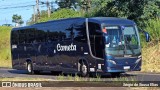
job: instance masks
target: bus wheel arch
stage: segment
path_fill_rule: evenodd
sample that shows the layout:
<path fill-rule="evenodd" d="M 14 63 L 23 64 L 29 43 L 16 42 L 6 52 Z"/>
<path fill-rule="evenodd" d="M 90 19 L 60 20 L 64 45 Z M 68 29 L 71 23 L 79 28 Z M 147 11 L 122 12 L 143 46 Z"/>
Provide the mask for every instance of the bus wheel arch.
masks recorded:
<path fill-rule="evenodd" d="M 79 71 L 81 76 L 84 77 L 88 77 L 89 73 L 89 68 L 87 60 L 83 58 L 84 59 L 79 59 L 78 66 L 78 71 Z"/>

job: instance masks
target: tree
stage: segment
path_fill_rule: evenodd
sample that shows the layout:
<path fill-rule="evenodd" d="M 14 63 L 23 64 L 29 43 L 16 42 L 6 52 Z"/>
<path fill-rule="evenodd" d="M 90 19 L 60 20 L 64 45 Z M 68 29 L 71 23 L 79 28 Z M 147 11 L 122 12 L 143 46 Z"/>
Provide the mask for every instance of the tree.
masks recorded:
<path fill-rule="evenodd" d="M 122 17 L 130 19 L 136 21 L 140 26 L 144 26 L 143 21 L 147 21 L 146 20 L 158 17 L 160 14 L 160 6 L 158 6 L 160 1 L 158 0 L 109 0 L 109 2 L 107 2 L 105 6 L 100 8 L 94 15 L 95 16 L 99 16 L 116 17 Z"/>
<path fill-rule="evenodd" d="M 80 12 L 75 11 L 71 9 L 61 9 L 59 10 L 58 10 L 51 14 L 51 17 L 46 17 L 45 14 L 43 18 L 42 16 L 40 20 L 37 21 L 40 22 L 44 22 L 49 20 L 53 20 L 67 18 L 78 17 L 82 16 Z"/>
<path fill-rule="evenodd" d="M 35 15 L 35 21 L 34 18 L 34 14 L 32 14 L 32 18 L 31 16 L 30 20 L 28 20 L 26 24 L 29 25 L 31 25 L 37 23 L 38 19 L 38 14 Z M 47 15 L 47 11 L 46 10 L 42 10 L 40 13 L 40 15 L 42 18 L 47 17 L 49 17 Z"/>
<path fill-rule="evenodd" d="M 77 4 L 78 5 L 77 3 L 80 1 L 78 0 L 56 0 L 57 5 L 58 3 L 59 9 L 67 8 L 68 9 L 73 8 L 73 9 L 77 8 Z"/>
<path fill-rule="evenodd" d="M 37 20 L 37 22 L 44 22 L 49 20 L 53 20 L 65 18 L 79 17 L 83 16 L 82 15 L 81 12 L 76 11 L 72 9 L 60 9 L 58 10 L 53 13 L 52 13 L 50 17 L 47 17 L 47 15 L 46 11 L 41 11 L 41 19 Z M 36 23 L 35 21 L 34 23 L 33 17 L 33 15 L 27 23 L 27 25 L 30 25 Z"/>
<path fill-rule="evenodd" d="M 108 3 L 112 0 L 91 0 L 89 3 L 91 4 L 86 4 L 86 6 L 82 5 L 81 9 L 84 9 L 84 11 L 86 7 L 90 7 L 88 8 L 89 10 L 89 12 L 84 14 L 86 15 L 84 16 L 89 17 L 101 16 L 105 16 L 100 14 L 107 12 L 103 10 L 100 9 L 104 9 L 104 8 L 107 4 Z M 88 0 L 84 0 L 82 1 L 86 1 Z M 99 12 L 100 11 L 102 12 Z"/>
<path fill-rule="evenodd" d="M 15 27 L 16 26 L 17 27 L 23 24 L 24 22 L 22 19 L 21 15 L 14 14 L 12 17 L 12 22 L 16 23 Z"/>
<path fill-rule="evenodd" d="M 12 24 L 4 24 L 2 26 L 14 27 L 13 26 Z"/>

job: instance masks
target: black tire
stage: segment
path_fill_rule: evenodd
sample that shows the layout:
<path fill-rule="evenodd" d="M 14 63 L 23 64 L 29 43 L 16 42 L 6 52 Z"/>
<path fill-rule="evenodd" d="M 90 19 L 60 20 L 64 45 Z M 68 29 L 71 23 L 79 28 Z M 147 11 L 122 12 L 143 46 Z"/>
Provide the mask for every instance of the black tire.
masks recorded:
<path fill-rule="evenodd" d="M 52 75 L 61 75 L 62 73 L 62 71 L 51 71 Z"/>
<path fill-rule="evenodd" d="M 88 77 L 89 76 L 88 67 L 87 63 L 86 62 L 82 62 L 81 64 L 80 62 L 80 75 L 83 77 Z"/>
<path fill-rule="evenodd" d="M 34 70 L 34 74 L 40 74 L 40 71 L 38 70 Z"/>
<path fill-rule="evenodd" d="M 120 77 L 121 73 L 119 72 L 115 72 L 117 73 L 111 73 L 111 76 L 114 77 Z"/>
<path fill-rule="evenodd" d="M 28 74 L 34 74 L 33 67 L 33 66 L 31 62 L 27 62 L 27 70 Z"/>

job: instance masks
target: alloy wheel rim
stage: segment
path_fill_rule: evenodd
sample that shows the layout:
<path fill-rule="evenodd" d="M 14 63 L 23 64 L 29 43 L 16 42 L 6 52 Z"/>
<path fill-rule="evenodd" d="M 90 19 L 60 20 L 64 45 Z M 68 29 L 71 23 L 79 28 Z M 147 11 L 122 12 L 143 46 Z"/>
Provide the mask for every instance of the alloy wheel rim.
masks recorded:
<path fill-rule="evenodd" d="M 28 72 L 31 72 L 31 64 L 28 64 Z"/>

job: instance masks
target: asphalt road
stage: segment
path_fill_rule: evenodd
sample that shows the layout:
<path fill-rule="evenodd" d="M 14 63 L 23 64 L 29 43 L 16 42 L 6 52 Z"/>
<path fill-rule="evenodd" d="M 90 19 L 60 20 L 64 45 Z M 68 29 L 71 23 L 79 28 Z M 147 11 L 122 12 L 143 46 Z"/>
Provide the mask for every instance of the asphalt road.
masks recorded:
<path fill-rule="evenodd" d="M 40 74 L 36 75 L 31 75 L 27 74 L 27 71 L 23 70 L 18 70 L 10 69 L 0 68 L 0 78 L 6 77 L 7 78 L 21 77 L 30 78 L 43 78 L 51 80 L 56 80 L 59 74 L 53 74 L 49 72 L 41 72 Z M 122 78 L 123 76 L 124 80 L 133 80 L 133 79 L 137 81 L 160 81 L 160 73 L 158 74 L 154 73 L 150 73 L 134 72 L 129 72 L 121 74 L 121 76 L 119 77 L 114 77 L 114 78 L 110 76 L 112 75 L 108 74 L 101 76 L 102 79 L 106 81 L 110 81 L 114 79 Z M 94 76 L 90 76 L 89 78 L 95 78 Z M 63 74 L 67 77 L 68 74 Z M 74 77 L 74 76 L 75 75 L 71 76 Z"/>

